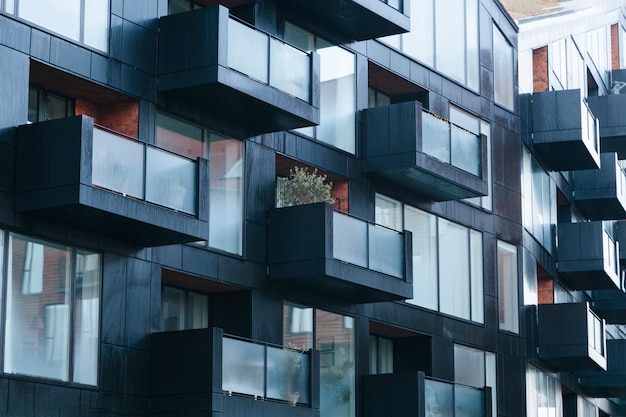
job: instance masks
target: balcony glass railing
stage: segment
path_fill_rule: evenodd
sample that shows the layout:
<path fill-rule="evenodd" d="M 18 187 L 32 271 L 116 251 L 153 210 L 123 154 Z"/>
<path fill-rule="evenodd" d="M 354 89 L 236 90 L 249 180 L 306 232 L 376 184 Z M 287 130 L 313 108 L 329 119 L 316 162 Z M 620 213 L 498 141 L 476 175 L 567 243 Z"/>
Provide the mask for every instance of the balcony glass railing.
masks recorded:
<path fill-rule="evenodd" d="M 583 98 L 581 108 L 582 112 L 582 116 L 581 120 L 582 124 L 582 140 L 592 145 L 593 149 L 598 153 L 600 152 L 600 146 L 599 127 L 598 120 L 594 116 L 588 106 L 587 102 Z"/>
<path fill-rule="evenodd" d="M 482 165 L 482 149 L 480 136 L 459 127 L 450 122 L 423 111 L 422 114 L 422 151 L 427 154 L 442 161 L 452 165 L 481 178 Z"/>
<path fill-rule="evenodd" d="M 617 163 L 618 165 L 616 171 L 616 190 L 617 196 L 622 198 L 626 198 L 626 160 L 618 160 Z"/>
<path fill-rule="evenodd" d="M 197 163 L 181 156 L 120 136 L 98 128 L 93 129 L 93 150 L 92 181 L 93 185 L 117 192 L 123 195 L 143 200 L 192 215 L 196 215 L 197 185 Z"/>
<path fill-rule="evenodd" d="M 608 221 L 604 221 L 603 226 L 604 268 L 613 272 L 616 276 L 620 276 L 619 251 L 619 243 L 615 240 L 613 231 L 614 227 L 614 222 Z"/>
<path fill-rule="evenodd" d="M 604 324 L 602 320 L 592 311 L 588 309 L 588 343 L 590 347 L 600 354 L 604 356 L 604 345 L 605 337 Z"/>
<path fill-rule="evenodd" d="M 242 340 L 224 336 L 222 340 L 222 390 L 229 394 L 242 394 L 252 396 L 256 398 L 265 398 L 289 402 L 293 405 L 298 404 L 310 404 L 310 353 L 298 351 L 281 347 L 276 347 L 261 343 Z"/>
<path fill-rule="evenodd" d="M 435 417 L 485 417 L 485 408 L 484 391 L 481 389 L 450 383 L 429 379 L 425 379 L 425 415 Z"/>
<path fill-rule="evenodd" d="M 402 233 L 337 212 L 333 212 L 333 258 L 400 278 L 404 278 L 404 237 Z"/>
<path fill-rule="evenodd" d="M 227 66 L 248 76 L 307 102 L 310 102 L 311 94 L 311 55 L 281 41 L 263 32 L 254 29 L 236 20 L 231 18 L 228 25 L 228 57 Z"/>

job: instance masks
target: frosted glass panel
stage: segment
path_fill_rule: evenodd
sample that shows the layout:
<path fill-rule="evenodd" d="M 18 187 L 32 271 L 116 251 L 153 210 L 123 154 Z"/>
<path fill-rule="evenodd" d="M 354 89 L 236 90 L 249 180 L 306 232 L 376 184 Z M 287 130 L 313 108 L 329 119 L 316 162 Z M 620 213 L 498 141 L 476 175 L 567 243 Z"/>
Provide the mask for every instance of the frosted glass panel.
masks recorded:
<path fill-rule="evenodd" d="M 265 34 L 249 27 L 230 18 L 228 25 L 228 66 L 250 77 L 266 83 L 268 82 L 269 37 Z"/>
<path fill-rule="evenodd" d="M 438 118 L 428 113 L 424 112 L 422 114 L 422 152 L 423 152 L 440 160 L 449 163 L 450 159 L 450 125 L 448 122 Z"/>
<path fill-rule="evenodd" d="M 267 397 L 269 398 L 287 401 L 293 404 L 300 403 L 309 404 L 309 388 L 310 375 L 309 371 L 310 367 L 308 355 L 303 353 L 271 347 L 267 347 Z"/>
<path fill-rule="evenodd" d="M 93 129 L 93 153 L 92 180 L 93 184 L 126 195 L 143 199 L 144 155 L 144 146 L 135 142 L 131 141 L 98 129 Z"/>
<path fill-rule="evenodd" d="M 265 360 L 264 353 L 264 346 L 227 338 L 223 338 L 223 376 L 222 389 L 228 392 L 239 393 L 263 397 L 265 391 L 264 368 Z"/>
<path fill-rule="evenodd" d="M 455 417 L 484 417 L 484 406 L 483 391 L 473 388 L 456 385 L 455 388 Z"/>
<path fill-rule="evenodd" d="M 308 102 L 310 99 L 310 56 L 303 52 L 289 45 L 283 43 L 275 39 L 270 39 L 270 85 Z"/>
<path fill-rule="evenodd" d="M 451 126 L 451 164 L 476 176 L 481 176 L 481 144 L 480 137 L 456 126 Z"/>
<path fill-rule="evenodd" d="M 364 267 L 368 266 L 367 233 L 367 223 L 357 219 L 334 212 L 333 215 L 333 255 L 336 259 Z"/>
<path fill-rule="evenodd" d="M 400 278 L 404 277 L 404 268 L 403 255 L 404 251 L 403 242 L 403 235 L 395 231 L 369 224 L 369 267 L 370 269 Z"/>
<path fill-rule="evenodd" d="M 192 161 L 158 149 L 147 147 L 146 152 L 146 200 L 177 210 L 192 214 L 196 214 L 196 199 L 197 181 L 196 164 Z"/>
<path fill-rule="evenodd" d="M 453 416 L 454 409 L 453 390 L 454 386 L 451 384 L 430 380 L 425 380 L 425 415 L 431 417 L 449 417 Z"/>

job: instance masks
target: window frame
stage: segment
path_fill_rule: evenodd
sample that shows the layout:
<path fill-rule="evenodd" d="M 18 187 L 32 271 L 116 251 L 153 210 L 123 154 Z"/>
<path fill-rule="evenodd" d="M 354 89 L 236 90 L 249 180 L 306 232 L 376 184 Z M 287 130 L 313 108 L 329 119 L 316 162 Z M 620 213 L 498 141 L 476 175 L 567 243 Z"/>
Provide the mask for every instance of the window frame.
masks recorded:
<path fill-rule="evenodd" d="M 514 111 L 516 102 L 515 97 L 515 53 L 513 47 L 505 35 L 494 22 L 492 25 L 492 34 L 494 73 L 493 87 L 494 101 L 495 104 L 510 111 Z M 507 91 L 502 91 L 498 88 L 500 78 L 507 86 Z M 499 46 L 506 46 L 506 49 L 496 48 Z M 506 66 L 501 64 L 506 62 Z M 506 59 L 502 58 L 504 54 Z"/>
<path fill-rule="evenodd" d="M 498 293 L 498 304 L 499 330 L 516 334 L 519 334 L 519 322 L 520 296 L 519 285 L 520 269 L 519 250 L 518 246 L 500 239 L 498 239 L 496 245 L 496 265 L 497 269 L 496 273 Z M 507 258 L 512 264 L 508 265 L 501 264 L 501 255 L 508 255 Z M 505 275 L 507 271 L 502 270 L 506 267 L 514 276 Z"/>

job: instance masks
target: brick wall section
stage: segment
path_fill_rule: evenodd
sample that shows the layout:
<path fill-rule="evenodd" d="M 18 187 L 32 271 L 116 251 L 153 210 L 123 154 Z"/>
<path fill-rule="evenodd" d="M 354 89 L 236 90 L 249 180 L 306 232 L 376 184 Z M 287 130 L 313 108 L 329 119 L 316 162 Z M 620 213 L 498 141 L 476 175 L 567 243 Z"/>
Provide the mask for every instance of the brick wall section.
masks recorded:
<path fill-rule="evenodd" d="M 549 90 L 548 56 L 548 48 L 549 47 L 546 46 L 533 50 L 533 92 L 543 92 Z"/>
<path fill-rule="evenodd" d="M 619 33 L 618 24 L 613 24 L 611 27 L 611 58 L 612 70 L 616 70 L 620 69 L 620 54 Z"/>
<path fill-rule="evenodd" d="M 93 117 L 96 124 L 100 125 L 134 138 L 138 138 L 139 112 L 139 101 L 134 101 L 120 102 L 109 104 L 96 104 L 80 99 L 75 99 L 75 115 L 84 114 Z"/>
<path fill-rule="evenodd" d="M 551 277 L 543 277 L 537 276 L 538 294 L 538 304 L 554 304 L 554 283 Z"/>
<path fill-rule="evenodd" d="M 100 107 L 98 117 L 97 123 L 101 125 L 131 137 L 138 138 L 139 112 L 139 101 L 127 102 L 115 103 Z"/>

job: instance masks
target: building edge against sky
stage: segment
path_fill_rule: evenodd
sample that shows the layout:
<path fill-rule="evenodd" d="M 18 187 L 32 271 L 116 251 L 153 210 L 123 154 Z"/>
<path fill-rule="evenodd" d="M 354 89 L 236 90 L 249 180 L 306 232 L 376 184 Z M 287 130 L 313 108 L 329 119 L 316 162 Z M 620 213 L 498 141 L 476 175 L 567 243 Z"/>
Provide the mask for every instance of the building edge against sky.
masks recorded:
<path fill-rule="evenodd" d="M 421 416 L 626 416 L 626 302 L 621 265 L 626 206 L 624 90 L 626 59 L 626 6 L 617 2 L 502 2 L 495 0 L 137 0 L 55 1 L 0 0 L 0 375 L 0 414 L 10 416 L 303 416 L 318 417 Z M 330 182 L 331 201 L 292 206 L 284 192 L 297 166 Z"/>

